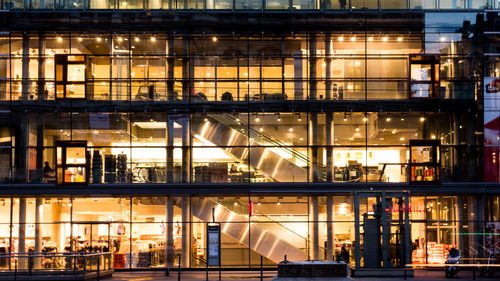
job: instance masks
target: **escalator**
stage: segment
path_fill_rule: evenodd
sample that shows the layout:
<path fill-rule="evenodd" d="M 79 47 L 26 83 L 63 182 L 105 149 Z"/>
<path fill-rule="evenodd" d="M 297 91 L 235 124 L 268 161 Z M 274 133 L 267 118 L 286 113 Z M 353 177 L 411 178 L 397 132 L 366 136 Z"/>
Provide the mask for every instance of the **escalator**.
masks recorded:
<path fill-rule="evenodd" d="M 305 182 L 307 179 L 307 169 L 296 164 L 288 159 L 296 159 L 296 162 L 304 161 L 304 166 L 308 166 L 307 157 L 295 151 L 286 145 L 250 128 L 233 116 L 229 114 L 218 115 L 214 114 L 209 114 L 204 122 L 197 123 L 193 124 L 193 131 L 196 137 L 204 142 L 210 143 L 220 147 L 228 154 L 237 159 L 247 164 L 251 167 L 262 172 L 267 176 L 278 182 Z M 260 140 L 266 140 L 259 142 L 255 141 L 256 137 Z"/>
<path fill-rule="evenodd" d="M 302 261 L 308 258 L 307 254 L 294 246 L 298 240 L 289 240 L 285 241 L 282 236 L 270 231 L 255 223 L 248 224 L 240 222 L 247 222 L 248 218 L 239 214 L 220 204 L 208 198 L 199 198 L 193 197 L 191 202 L 192 208 L 192 215 L 203 221 L 207 222 L 212 221 L 212 210 L 214 210 L 215 221 L 222 222 L 221 228 L 221 232 L 237 240 L 241 243 L 249 247 L 256 252 L 261 255 L 276 263 L 281 262 L 286 254 L 287 259 L 293 261 Z M 300 236 L 293 239 L 306 239 Z M 295 236 L 299 234 L 292 233 L 288 235 Z M 278 230 L 281 234 L 285 229 Z"/>
<path fill-rule="evenodd" d="M 308 155 L 298 151 L 289 145 L 279 141 L 263 132 L 256 130 L 238 118 L 231 114 L 208 114 L 204 122 L 193 122 L 195 136 L 202 141 L 207 142 L 220 147 L 229 155 L 238 160 L 263 173 L 274 180 L 280 182 L 303 182 L 307 181 L 307 167 L 315 168 L 316 177 L 321 181 L 326 182 L 327 169 L 324 165 L 317 163 L 312 167 Z M 337 176 L 334 181 L 341 182 L 357 182 L 361 180 L 363 176 L 363 172 L 360 168 L 349 165 L 350 166 L 336 168 L 336 174 L 342 174 L 340 180 Z"/>

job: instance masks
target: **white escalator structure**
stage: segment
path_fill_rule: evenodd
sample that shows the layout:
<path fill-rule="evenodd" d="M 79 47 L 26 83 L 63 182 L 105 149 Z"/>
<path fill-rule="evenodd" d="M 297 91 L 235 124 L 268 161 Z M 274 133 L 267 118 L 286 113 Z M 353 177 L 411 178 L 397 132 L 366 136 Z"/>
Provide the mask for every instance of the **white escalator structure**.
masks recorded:
<path fill-rule="evenodd" d="M 277 141 L 263 133 L 257 131 L 248 126 L 230 114 L 209 114 L 205 120 L 194 127 L 195 137 L 201 140 L 206 141 L 222 148 L 225 153 L 259 171 L 278 182 L 303 182 L 307 181 L 307 169 L 308 161 L 307 156 L 302 155 L 286 145 Z M 304 165 L 297 165 L 298 161 Z M 293 163 L 291 159 L 296 159 Z"/>
<path fill-rule="evenodd" d="M 302 250 L 295 246 L 304 243 L 305 238 L 277 223 L 268 224 L 273 226 L 273 232 L 256 223 L 248 223 L 248 217 L 243 216 L 223 205 L 208 198 L 199 198 L 193 197 L 191 202 L 192 208 L 192 215 L 203 221 L 208 222 L 212 221 L 212 213 L 214 213 L 215 221 L 221 222 L 221 232 L 249 247 L 259 254 L 276 263 L 281 262 L 286 254 L 287 260 L 294 261 L 301 261 L 309 259 L 304 249 Z"/>

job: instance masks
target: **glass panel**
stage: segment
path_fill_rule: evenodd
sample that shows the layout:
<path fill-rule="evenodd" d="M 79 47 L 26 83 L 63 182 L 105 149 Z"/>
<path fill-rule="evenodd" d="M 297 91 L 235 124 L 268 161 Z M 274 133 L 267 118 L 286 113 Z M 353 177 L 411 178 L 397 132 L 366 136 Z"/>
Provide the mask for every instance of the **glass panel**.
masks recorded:
<path fill-rule="evenodd" d="M 66 98 L 85 98 L 85 85 L 83 84 L 67 84 L 66 87 Z"/>
<path fill-rule="evenodd" d="M 85 167 L 69 167 L 65 169 L 64 170 L 64 182 L 67 183 L 82 183 L 86 182 L 86 171 Z"/>
<path fill-rule="evenodd" d="M 66 164 L 85 164 L 86 162 L 85 148 L 81 147 L 69 147 L 67 148 L 66 149 Z"/>

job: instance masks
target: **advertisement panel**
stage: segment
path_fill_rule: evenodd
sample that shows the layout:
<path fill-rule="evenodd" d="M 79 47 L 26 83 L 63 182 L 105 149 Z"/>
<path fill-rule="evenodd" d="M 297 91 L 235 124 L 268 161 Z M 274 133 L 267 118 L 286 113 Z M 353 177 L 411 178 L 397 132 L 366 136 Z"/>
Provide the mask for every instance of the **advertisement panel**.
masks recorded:
<path fill-rule="evenodd" d="M 496 77 L 486 77 L 484 80 L 484 137 L 484 161 L 485 182 L 499 182 L 500 168 L 499 164 L 500 130 L 500 78 Z"/>

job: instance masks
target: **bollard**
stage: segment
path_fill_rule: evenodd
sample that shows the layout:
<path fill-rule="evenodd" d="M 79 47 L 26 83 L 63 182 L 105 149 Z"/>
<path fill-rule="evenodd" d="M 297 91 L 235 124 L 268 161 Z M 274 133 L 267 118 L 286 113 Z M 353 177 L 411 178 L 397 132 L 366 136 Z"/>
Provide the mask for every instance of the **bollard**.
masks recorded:
<path fill-rule="evenodd" d="M 32 257 L 30 258 L 28 258 L 28 266 L 29 276 L 32 276 L 32 261 L 34 264 L 34 258 Z"/>
<path fill-rule="evenodd" d="M 97 256 L 98 260 L 97 258 L 97 281 L 100 281 L 100 256 Z"/>
<path fill-rule="evenodd" d="M 17 267 L 18 261 L 16 258 L 15 263 L 15 267 L 14 276 L 14 280 L 18 281 L 17 280 Z"/>
<path fill-rule="evenodd" d="M 182 280 L 181 279 L 181 255 L 179 255 L 178 270 L 178 281 Z"/>
<path fill-rule="evenodd" d="M 260 261 L 260 281 L 263 281 L 263 257 L 261 254 Z"/>

